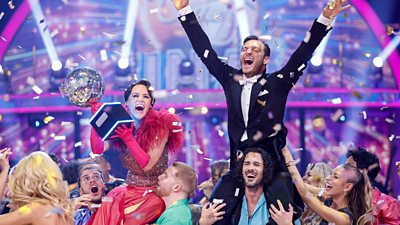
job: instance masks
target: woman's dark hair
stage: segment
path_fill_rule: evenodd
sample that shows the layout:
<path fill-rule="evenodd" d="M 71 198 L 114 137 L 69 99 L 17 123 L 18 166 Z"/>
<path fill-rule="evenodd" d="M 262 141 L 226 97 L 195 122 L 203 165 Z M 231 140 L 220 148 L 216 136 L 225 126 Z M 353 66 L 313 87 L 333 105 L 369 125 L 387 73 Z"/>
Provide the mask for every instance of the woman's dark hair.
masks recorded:
<path fill-rule="evenodd" d="M 355 167 L 348 163 L 342 165 L 345 171 L 346 172 L 353 171 L 355 175 L 354 177 L 348 179 L 347 182 L 353 184 L 353 188 L 349 192 L 346 197 L 347 197 L 348 206 L 351 212 L 353 213 L 354 219 L 358 224 L 368 224 L 373 222 L 372 207 L 372 187 L 369 181 L 367 174 L 361 172 L 359 168 Z"/>
<path fill-rule="evenodd" d="M 125 91 L 124 94 L 124 99 L 126 103 L 128 99 L 131 94 L 133 87 L 137 85 L 141 85 L 145 86 L 150 96 L 151 100 L 151 106 L 154 106 L 156 100 L 155 99 L 153 95 L 153 93 L 154 89 L 152 88 L 151 83 L 147 80 L 141 79 L 143 80 L 140 80 L 135 83 L 131 83 Z"/>
<path fill-rule="evenodd" d="M 229 162 L 226 160 L 220 160 L 213 162 L 211 165 L 211 173 L 212 183 L 215 185 L 222 176 L 226 174 L 229 170 Z"/>
<path fill-rule="evenodd" d="M 262 183 L 264 187 L 266 183 L 267 185 L 271 181 L 273 174 L 273 164 L 271 158 L 269 154 L 266 150 L 260 148 L 252 147 L 251 147 L 244 150 L 243 155 L 244 156 L 237 160 L 237 166 L 236 168 L 235 175 L 243 184 L 243 177 L 242 173 L 244 161 L 246 157 L 247 154 L 251 152 L 260 154 L 263 160 L 263 166 L 264 164 L 263 170 L 263 174 Z"/>
<path fill-rule="evenodd" d="M 367 168 L 368 172 L 368 178 L 369 176 L 371 182 L 375 180 L 381 169 L 379 164 L 379 160 L 375 154 L 371 152 L 369 152 L 366 148 L 362 147 L 359 147 L 355 149 L 351 149 L 347 152 L 346 157 L 348 158 L 351 156 L 356 163 L 358 168 L 362 170 Z"/>
<path fill-rule="evenodd" d="M 68 185 L 72 184 L 77 183 L 79 176 L 79 168 L 81 164 L 81 163 L 75 160 L 72 160 L 61 166 L 61 171 L 63 176 L 63 180 L 67 181 Z"/>

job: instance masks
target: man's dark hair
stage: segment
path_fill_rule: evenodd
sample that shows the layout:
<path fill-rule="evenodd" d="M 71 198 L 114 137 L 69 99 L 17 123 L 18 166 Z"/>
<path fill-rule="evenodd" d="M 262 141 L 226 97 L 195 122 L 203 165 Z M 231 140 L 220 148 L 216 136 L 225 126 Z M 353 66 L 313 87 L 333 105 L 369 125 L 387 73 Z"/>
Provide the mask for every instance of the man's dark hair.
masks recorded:
<path fill-rule="evenodd" d="M 72 184 L 76 183 L 78 180 L 79 175 L 79 171 L 80 163 L 77 161 L 76 160 L 72 160 L 61 166 L 61 170 L 63 177 L 63 178 L 69 185 Z"/>
<path fill-rule="evenodd" d="M 143 80 L 140 80 L 135 83 L 131 83 L 125 91 L 124 94 L 124 99 L 126 103 L 128 99 L 131 94 L 133 87 L 137 85 L 142 85 L 146 87 L 151 99 L 151 106 L 154 106 L 156 100 L 155 99 L 153 95 L 153 90 L 149 87 L 151 87 L 151 83 L 147 80 L 141 79 Z"/>
<path fill-rule="evenodd" d="M 49 157 L 59 166 L 61 166 L 61 160 L 60 159 L 56 154 L 52 153 L 48 153 Z"/>
<path fill-rule="evenodd" d="M 269 154 L 266 150 L 260 148 L 252 147 L 251 147 L 244 150 L 242 158 L 238 159 L 237 164 L 237 168 L 235 172 L 235 176 L 243 183 L 243 177 L 242 173 L 244 161 L 246 157 L 247 154 L 251 152 L 260 154 L 263 160 L 263 166 L 264 164 L 263 171 L 263 175 L 262 182 L 263 186 L 271 181 L 273 174 L 273 164 L 271 160 L 271 158 Z"/>
<path fill-rule="evenodd" d="M 347 152 L 346 157 L 348 158 L 351 156 L 356 163 L 358 168 L 359 169 L 364 170 L 362 169 L 367 169 L 368 171 L 368 176 L 371 181 L 371 182 L 375 180 L 381 169 L 379 164 L 379 160 L 375 154 L 371 152 L 367 151 L 367 149 L 363 147 L 359 147 L 356 149 L 351 149 Z"/>
<path fill-rule="evenodd" d="M 243 46 L 247 41 L 254 40 L 256 40 L 262 42 L 264 46 L 264 56 L 268 56 L 269 58 L 270 54 L 270 50 L 271 52 L 269 45 L 263 40 L 258 37 L 259 36 L 253 35 L 249 35 L 251 36 L 246 37 L 243 42 Z"/>
<path fill-rule="evenodd" d="M 99 165 L 95 162 L 91 161 L 83 163 L 79 166 L 78 172 L 79 170 L 78 179 L 77 183 L 79 188 L 81 187 L 80 180 L 81 174 L 86 170 L 92 169 L 98 171 L 104 183 L 104 178 L 101 170 L 98 168 L 94 166 L 89 166 L 92 165 Z"/>

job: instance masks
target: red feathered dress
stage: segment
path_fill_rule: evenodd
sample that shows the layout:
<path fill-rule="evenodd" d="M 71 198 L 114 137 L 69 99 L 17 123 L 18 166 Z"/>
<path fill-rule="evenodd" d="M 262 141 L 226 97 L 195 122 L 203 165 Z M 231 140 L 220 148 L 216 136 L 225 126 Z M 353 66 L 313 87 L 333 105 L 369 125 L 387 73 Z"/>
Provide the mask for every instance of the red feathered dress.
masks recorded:
<path fill-rule="evenodd" d="M 135 130 L 135 138 L 143 150 L 147 152 L 157 146 L 161 145 L 163 140 L 167 137 L 167 142 L 159 160 L 150 170 L 145 171 L 140 167 L 126 145 L 120 141 L 114 141 L 114 144 L 120 152 L 120 157 L 123 165 L 129 170 L 126 181 L 127 185 L 113 189 L 103 200 L 101 206 L 91 218 L 88 225 L 120 225 L 122 221 L 126 225 L 138 225 L 151 223 L 157 219 L 165 209 L 165 205 L 162 199 L 154 193 L 158 180 L 158 176 L 165 172 L 168 166 L 168 153 L 179 151 L 183 143 L 183 134 L 179 119 L 175 114 L 171 114 L 164 110 L 158 111 L 151 109 L 143 119 L 141 125 Z"/>

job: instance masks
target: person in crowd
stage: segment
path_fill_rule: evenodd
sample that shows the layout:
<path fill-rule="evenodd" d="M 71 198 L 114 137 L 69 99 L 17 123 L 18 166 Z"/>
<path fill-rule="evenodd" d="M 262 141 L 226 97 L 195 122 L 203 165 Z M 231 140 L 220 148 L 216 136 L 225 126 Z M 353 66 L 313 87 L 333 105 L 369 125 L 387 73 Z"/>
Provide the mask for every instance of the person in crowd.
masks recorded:
<path fill-rule="evenodd" d="M 116 178 L 110 174 L 111 167 L 110 163 L 108 163 L 104 157 L 100 155 L 96 155 L 91 159 L 95 162 L 100 166 L 104 178 L 104 182 L 106 186 L 106 194 L 111 190 L 125 183 L 125 181 L 124 179 Z"/>
<path fill-rule="evenodd" d="M 11 206 L 12 212 L 0 216 L 0 225 L 26 225 L 24 224 L 40 225 L 44 224 L 49 225 L 60 225 L 73 224 L 73 213 L 71 201 L 70 202 L 67 186 L 63 180 L 61 172 L 59 168 L 53 160 L 44 152 L 37 151 L 30 154 L 19 161 L 19 162 L 10 173 L 8 186 L 11 193 Z M 0 191 L 4 190 L 5 181 L 9 168 L 8 155 L 11 153 L 10 150 L 0 150 L 0 165 L 1 169 L 0 176 Z"/>
<path fill-rule="evenodd" d="M 61 171 L 63 175 L 63 179 L 68 182 L 68 188 L 70 193 L 70 197 L 71 199 L 79 197 L 79 192 L 78 183 L 77 183 L 79 175 L 79 171 L 78 171 L 81 164 L 79 161 L 75 160 L 72 160 L 61 166 Z"/>
<path fill-rule="evenodd" d="M 79 170 L 79 175 L 78 184 L 80 195 L 79 197 L 75 199 L 75 208 L 77 208 L 74 217 L 74 225 L 86 225 L 101 203 L 106 190 L 102 171 L 100 171 L 100 166 L 97 166 L 97 164 L 82 164 Z"/>
<path fill-rule="evenodd" d="M 196 173 L 191 166 L 181 162 L 174 162 L 172 166 L 168 167 L 166 171 L 158 177 L 158 184 L 157 193 L 164 201 L 166 206 L 166 210 L 162 214 L 157 220 L 154 224 L 161 225 L 192 225 L 192 219 L 191 210 L 188 204 L 188 199 L 195 195 L 198 179 Z"/>
<path fill-rule="evenodd" d="M 372 189 L 367 174 L 361 171 L 357 168 L 348 163 L 340 165 L 333 170 L 331 175 L 327 177 L 326 182 L 325 195 L 330 197 L 324 204 L 316 197 L 311 185 L 305 184 L 299 173 L 289 149 L 286 147 L 281 150 L 294 183 L 306 205 L 323 219 L 317 224 L 324 225 L 330 223 L 348 225 L 364 225 L 373 223 L 372 204 Z M 281 208 L 272 208 L 271 214 L 279 224 L 287 224 L 286 215 L 294 212 L 287 212 Z"/>
<path fill-rule="evenodd" d="M 155 100 L 150 82 L 146 80 L 141 80 L 132 84 L 124 91 L 124 97 L 128 111 L 135 121 L 131 126 L 122 125 L 116 129 L 118 139 L 110 143 L 119 150 L 122 163 L 129 171 L 126 180 L 126 186 L 121 186 L 114 189 L 108 193 L 107 197 L 112 198 L 113 202 L 103 202 L 93 218 L 93 220 L 87 224 L 96 224 L 119 225 L 122 221 L 127 225 L 131 224 L 136 225 L 145 224 L 153 222 L 158 218 L 165 209 L 165 205 L 162 199 L 154 193 L 156 189 L 158 178 L 167 168 L 168 156 L 170 152 L 177 152 L 181 147 L 183 143 L 183 134 L 180 120 L 175 114 L 171 114 L 164 110 L 158 111 L 154 109 Z M 103 143 L 96 133 L 92 131 L 91 138 L 91 145 L 93 153 L 100 154 L 103 152 Z M 100 104 L 92 104 L 92 110 L 93 114 L 100 106 Z"/>
<path fill-rule="evenodd" d="M 244 184 L 245 193 L 240 203 L 235 210 L 228 224 L 250 225 L 263 224 L 267 224 L 269 219 L 267 201 L 263 189 L 265 185 L 271 182 L 273 169 L 272 161 L 267 151 L 259 148 L 249 148 L 244 151 L 243 156 L 238 162 L 238 166 L 235 172 L 235 177 Z M 213 210 L 212 213 L 208 212 L 207 207 L 203 207 L 204 211 L 200 219 L 200 225 L 209 225 L 214 223 L 221 219 L 224 211 L 220 211 L 216 213 Z M 222 201 L 215 202 L 214 200 L 215 206 Z M 215 207 L 224 207 L 220 205 Z"/>
<path fill-rule="evenodd" d="M 373 184 L 376 184 L 375 179 L 381 170 L 378 157 L 373 153 L 362 147 L 357 147 L 359 148 L 349 150 L 347 154 L 347 158 L 346 162 L 350 164 L 367 173 L 370 181 L 373 186 L 373 195 L 372 202 L 374 218 L 374 225 L 383 224 L 396 225 L 400 224 L 400 204 L 397 200 L 392 197 L 380 192 L 378 188 Z"/>
<path fill-rule="evenodd" d="M 303 178 L 304 183 L 308 184 L 309 185 L 320 188 L 323 190 L 325 188 L 326 182 L 326 178 L 331 174 L 332 170 L 330 166 L 325 163 L 312 163 L 307 166 L 307 169 Z M 310 225 L 317 224 L 323 219 L 320 217 L 309 208 L 307 206 L 301 216 L 301 223 L 304 225 Z M 319 198 L 322 200 L 322 196 Z"/>
<path fill-rule="evenodd" d="M 236 157 L 239 151 L 251 147 L 258 147 L 268 150 L 274 163 L 275 171 L 271 182 L 265 189 L 267 201 L 278 207 L 277 202 L 278 197 L 287 209 L 290 202 L 297 211 L 302 211 L 303 204 L 287 173 L 280 151 L 286 144 L 287 129 L 283 123 L 286 100 L 291 89 L 301 76 L 314 51 L 331 28 L 336 15 L 350 6 L 344 6 L 347 0 L 335 0 L 333 4 L 324 8 L 323 12 L 313 24 L 303 41 L 283 68 L 270 74 L 266 74 L 266 66 L 270 60 L 270 47 L 258 37 L 253 35 L 245 38 L 240 54 L 240 61 L 241 69 L 234 68 L 222 61 L 212 47 L 209 39 L 201 27 L 195 15 L 189 5 L 189 0 L 173 0 L 174 5 L 181 15 L 179 19 L 195 51 L 210 72 L 218 81 L 224 90 L 228 108 L 228 131 L 230 143 L 230 155 L 231 171 L 236 169 Z M 239 189 L 239 195 L 234 195 L 241 183 L 234 179 L 232 173 L 228 173 L 215 188 L 211 198 L 223 199 L 227 202 L 226 213 L 223 220 L 219 221 L 218 224 L 226 224 L 230 220 L 236 206 L 241 201 L 244 191 Z M 274 223 L 273 219 L 268 222 Z M 299 212 L 295 217 L 299 217 Z"/>
<path fill-rule="evenodd" d="M 205 196 L 204 198 L 200 200 L 199 205 L 204 205 L 208 200 L 212 192 L 214 187 L 221 177 L 226 174 L 229 170 L 229 162 L 226 160 L 218 160 L 212 163 L 211 164 L 211 178 L 201 183 L 198 187 L 199 190 L 202 190 Z"/>

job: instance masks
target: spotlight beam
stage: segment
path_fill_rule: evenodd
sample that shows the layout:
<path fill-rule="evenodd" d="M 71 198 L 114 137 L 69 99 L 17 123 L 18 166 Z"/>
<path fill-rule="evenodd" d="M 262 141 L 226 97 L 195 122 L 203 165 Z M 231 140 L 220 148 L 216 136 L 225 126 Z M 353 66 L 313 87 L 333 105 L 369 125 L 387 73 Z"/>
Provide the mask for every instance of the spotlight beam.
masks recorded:
<path fill-rule="evenodd" d="M 122 46 L 121 55 L 121 59 L 125 59 L 127 60 L 129 59 L 134 33 L 137 16 L 138 11 L 139 1 L 137 0 L 129 0 L 127 15 L 126 20 L 126 24 L 125 28 L 123 41 L 125 42 Z"/>
<path fill-rule="evenodd" d="M 51 62 L 52 64 L 56 62 L 60 62 L 59 58 L 56 51 L 55 47 L 50 35 L 49 29 L 48 29 L 45 21 L 44 20 L 45 18 L 42 9 L 38 0 L 28 0 L 32 13 L 37 25 L 48 54 Z"/>
<path fill-rule="evenodd" d="M 385 61 L 397 47 L 400 43 L 400 36 L 396 36 L 384 49 L 379 55 L 378 57 L 379 57 L 383 60 L 381 61 Z"/>
<path fill-rule="evenodd" d="M 248 18 L 245 7 L 245 3 L 244 0 L 234 0 L 234 4 L 236 11 L 235 15 L 236 15 L 237 22 L 239 27 L 239 31 L 241 39 L 241 42 L 243 42 L 246 37 L 250 35 L 250 32 Z"/>

